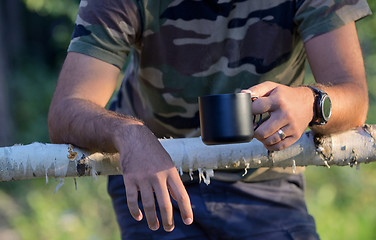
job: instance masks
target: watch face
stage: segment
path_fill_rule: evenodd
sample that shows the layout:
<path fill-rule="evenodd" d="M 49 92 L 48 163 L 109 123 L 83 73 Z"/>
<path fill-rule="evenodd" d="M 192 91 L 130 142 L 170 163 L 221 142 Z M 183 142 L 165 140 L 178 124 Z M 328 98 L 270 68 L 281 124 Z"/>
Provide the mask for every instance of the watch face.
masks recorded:
<path fill-rule="evenodd" d="M 323 117 L 322 115 L 324 121 L 327 122 L 330 118 L 332 110 L 332 107 L 330 98 L 327 95 L 323 97 L 322 101 L 321 110 L 322 108 L 322 113 Z"/>

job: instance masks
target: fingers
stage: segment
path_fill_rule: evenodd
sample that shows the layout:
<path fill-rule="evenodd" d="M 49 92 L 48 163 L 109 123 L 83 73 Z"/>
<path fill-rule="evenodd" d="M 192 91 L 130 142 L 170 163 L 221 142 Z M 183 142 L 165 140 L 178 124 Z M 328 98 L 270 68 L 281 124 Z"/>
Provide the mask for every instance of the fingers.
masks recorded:
<path fill-rule="evenodd" d="M 143 208 L 149 228 L 154 231 L 159 230 L 159 222 L 156 213 L 156 208 L 155 204 L 154 191 L 152 185 L 147 181 L 137 184 L 135 180 L 137 178 L 132 178 L 132 176 L 124 176 L 124 182 L 126 190 L 127 203 L 129 211 L 133 218 L 137 221 L 141 221 L 143 217 L 141 210 L 139 209 L 138 200 L 138 192 L 140 192 L 142 203 Z"/>
<path fill-rule="evenodd" d="M 149 228 L 154 231 L 158 230 L 160 226 L 156 212 L 156 205 L 155 198 L 157 201 L 164 230 L 167 232 L 173 231 L 174 227 L 173 209 L 170 196 L 170 192 L 176 201 L 177 201 L 183 222 L 187 225 L 191 224 L 193 221 L 193 215 L 189 197 L 181 180 L 175 168 L 157 173 L 150 181 L 145 181 L 138 184 L 124 176 L 125 182 L 128 208 L 133 218 L 138 221 L 141 221 L 143 216 L 138 205 L 138 191 L 140 191 L 143 208 L 144 212 Z"/>
<path fill-rule="evenodd" d="M 147 184 L 143 184 L 140 188 L 141 197 L 142 203 L 143 208 L 149 228 L 153 231 L 159 230 L 159 221 L 156 214 L 155 197 L 157 200 L 159 209 L 160 209 L 161 216 L 164 230 L 168 232 L 172 231 L 174 229 L 173 212 L 168 191 L 167 188 L 163 188 L 161 184 L 158 183 L 153 187 Z M 126 192 L 128 208 L 133 218 L 138 221 L 142 221 L 142 213 L 138 205 L 138 191 L 134 192 L 134 188 L 128 187 Z M 155 188 L 155 190 L 152 189 Z"/>
<path fill-rule="evenodd" d="M 140 190 L 142 203 L 144 211 L 147 221 L 149 228 L 153 231 L 155 231 L 159 229 L 159 222 L 156 214 L 156 210 L 153 190 L 151 186 L 147 184 L 142 185 L 144 186 L 140 186 Z"/>
<path fill-rule="evenodd" d="M 131 185 L 126 187 L 126 191 L 127 203 L 130 213 L 135 220 L 137 221 L 141 221 L 143 217 L 141 210 L 139 209 L 138 202 L 138 190 L 136 186 L 135 185 Z"/>
<path fill-rule="evenodd" d="M 252 112 L 254 115 L 261 114 L 268 112 L 272 112 L 277 110 L 280 109 L 281 104 L 284 104 L 285 100 L 280 96 L 282 95 L 275 94 L 273 94 L 278 92 L 278 89 L 274 89 L 269 93 L 272 95 L 266 96 L 259 96 L 253 100 L 252 105 Z M 250 95 L 253 96 L 255 95 Z"/>
<path fill-rule="evenodd" d="M 241 91 L 245 93 L 250 93 L 252 97 L 257 97 L 257 99 L 253 102 L 252 107 L 252 113 L 256 115 L 257 114 L 261 114 L 267 112 L 272 112 L 278 109 L 279 109 L 280 105 L 284 103 L 284 98 L 282 98 L 283 94 L 277 94 L 281 92 L 279 88 L 283 88 L 287 87 L 276 83 L 267 81 L 257 85 L 245 90 Z"/>
<path fill-rule="evenodd" d="M 252 96 L 259 96 L 252 104 L 252 113 L 255 115 L 268 112 L 270 117 L 259 126 L 255 131 L 254 137 L 263 143 L 268 150 L 281 150 L 291 145 L 298 140 L 308 126 L 308 124 L 312 118 L 312 99 L 305 87 L 291 87 L 272 82 L 265 82 L 242 91 L 251 93 Z M 280 132 L 281 128 L 283 133 Z"/>
<path fill-rule="evenodd" d="M 130 143 L 124 144 L 119 139 L 119 152 L 122 157 L 120 165 L 122 169 L 126 191 L 129 210 L 133 218 L 139 222 L 143 217 L 138 205 L 138 190 L 140 193 L 144 212 L 148 225 L 151 230 L 157 230 L 160 226 L 156 212 L 156 199 L 160 212 L 163 226 L 166 231 L 170 231 L 174 230 L 173 209 L 169 189 L 171 189 L 172 195 L 176 198 L 180 208 L 183 219 L 193 219 L 192 211 L 188 195 L 177 171 L 170 157 L 157 138 L 153 135 L 149 129 L 139 128 L 137 134 L 131 135 L 136 139 Z M 143 138 L 136 141 L 139 136 Z M 153 156 L 152 161 L 149 156 Z M 192 221 L 184 221 L 189 223 Z"/>
<path fill-rule="evenodd" d="M 170 187 L 171 195 L 176 196 L 173 198 L 177 201 L 179 208 L 182 220 L 183 220 L 184 224 L 188 225 L 192 224 L 193 220 L 193 214 L 191 205 L 189 197 L 182 182 L 180 181 L 174 181 L 173 179 L 169 179 L 168 183 Z"/>
<path fill-rule="evenodd" d="M 264 144 L 267 149 L 271 151 L 279 151 L 284 149 L 290 146 L 297 141 L 296 140 L 296 139 L 290 136 L 291 137 L 286 137 L 286 138 L 272 145 L 268 145 Z"/>
<path fill-rule="evenodd" d="M 276 110 L 278 111 L 270 112 L 269 117 L 266 121 L 263 122 L 257 129 L 254 134 L 254 137 L 263 142 L 265 141 L 263 140 L 268 138 L 274 134 L 280 129 L 290 124 L 289 120 L 290 120 L 286 115 L 286 113 L 281 110 Z M 289 136 L 291 132 L 289 131 L 292 129 L 284 129 L 283 131 L 284 131 L 286 136 Z M 278 138 L 278 134 L 274 136 Z"/>
<path fill-rule="evenodd" d="M 268 96 L 269 96 L 270 92 L 280 84 L 273 82 L 267 81 L 262 83 L 261 83 L 254 86 L 244 91 L 251 93 L 252 97 L 254 95 L 259 97 Z"/>
<path fill-rule="evenodd" d="M 252 112 L 254 115 L 261 114 L 268 112 L 270 112 L 274 110 L 273 107 L 274 99 L 270 97 L 258 97 L 252 104 Z"/>
<path fill-rule="evenodd" d="M 264 142 L 265 145 L 271 146 L 280 142 L 286 139 L 287 135 L 281 128 L 281 129 L 276 132 L 270 136 L 265 139 Z"/>
<path fill-rule="evenodd" d="M 158 203 L 158 205 L 161 215 L 163 227 L 166 232 L 171 232 L 174 228 L 173 210 L 171 202 L 169 193 L 165 183 L 163 184 L 158 182 L 154 185 L 154 189 L 155 193 Z"/>
<path fill-rule="evenodd" d="M 268 150 L 273 151 L 279 151 L 288 147 L 297 141 L 300 137 L 300 136 L 295 135 L 295 133 L 289 124 L 272 133 L 271 135 L 260 140 Z"/>

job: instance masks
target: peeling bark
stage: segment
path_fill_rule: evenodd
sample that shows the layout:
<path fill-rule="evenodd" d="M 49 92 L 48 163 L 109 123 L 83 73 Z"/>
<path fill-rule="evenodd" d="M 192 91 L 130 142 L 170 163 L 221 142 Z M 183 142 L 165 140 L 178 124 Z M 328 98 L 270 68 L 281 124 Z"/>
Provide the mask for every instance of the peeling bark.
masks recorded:
<path fill-rule="evenodd" d="M 210 175 L 212 169 L 241 169 L 265 167 L 274 167 L 319 166 L 328 166 L 332 165 L 345 166 L 351 166 L 376 161 L 376 146 L 375 142 L 376 132 L 376 125 L 366 125 L 360 128 L 337 134 L 322 136 L 314 136 L 311 131 L 306 132 L 295 144 L 282 151 L 269 152 L 260 142 L 254 139 L 250 143 L 208 146 L 204 145 L 200 138 L 170 139 L 160 139 L 160 141 L 172 158 L 177 169 L 181 172 L 190 172 L 198 169 L 201 174 L 206 171 Z M 63 145 L 35 143 L 29 145 L 6 147 L 0 148 L 0 181 L 8 181 L 35 178 L 54 177 L 56 178 L 120 174 L 119 154 L 97 153 L 92 153 L 78 148 L 74 148 L 70 145 Z"/>

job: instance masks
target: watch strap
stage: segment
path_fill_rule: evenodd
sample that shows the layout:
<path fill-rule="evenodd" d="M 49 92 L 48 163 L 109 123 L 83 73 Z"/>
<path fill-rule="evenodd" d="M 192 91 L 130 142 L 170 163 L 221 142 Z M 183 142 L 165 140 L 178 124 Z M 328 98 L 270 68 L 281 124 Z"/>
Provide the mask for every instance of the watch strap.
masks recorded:
<path fill-rule="evenodd" d="M 313 116 L 312 120 L 309 124 L 309 126 L 320 125 L 324 125 L 328 122 L 327 121 L 323 116 L 322 106 L 322 100 L 324 96 L 328 97 L 328 94 L 324 91 L 316 87 L 308 85 L 307 87 L 311 89 L 314 94 L 314 97 Z"/>

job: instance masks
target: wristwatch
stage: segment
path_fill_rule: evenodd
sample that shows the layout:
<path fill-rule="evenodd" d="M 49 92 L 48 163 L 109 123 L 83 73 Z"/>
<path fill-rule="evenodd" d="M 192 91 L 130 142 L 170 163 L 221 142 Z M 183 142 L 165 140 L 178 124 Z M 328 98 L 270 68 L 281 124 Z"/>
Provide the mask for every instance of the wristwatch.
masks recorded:
<path fill-rule="evenodd" d="M 324 125 L 327 123 L 331 116 L 332 110 L 332 106 L 331 101 L 328 94 L 324 91 L 318 88 L 311 86 L 306 86 L 308 87 L 313 91 L 315 98 L 313 112 L 313 118 L 311 122 L 310 121 L 309 126 L 320 125 Z"/>

